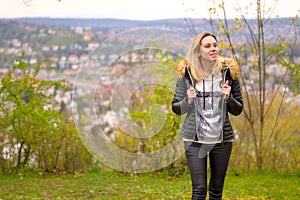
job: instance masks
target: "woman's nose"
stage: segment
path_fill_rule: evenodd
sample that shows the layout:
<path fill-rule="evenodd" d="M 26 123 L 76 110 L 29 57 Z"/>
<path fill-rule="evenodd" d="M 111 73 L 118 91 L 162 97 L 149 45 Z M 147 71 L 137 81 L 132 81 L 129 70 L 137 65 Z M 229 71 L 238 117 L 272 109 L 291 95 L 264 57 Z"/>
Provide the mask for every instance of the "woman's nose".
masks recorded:
<path fill-rule="evenodd" d="M 218 51 L 218 47 L 211 47 L 211 51 Z"/>

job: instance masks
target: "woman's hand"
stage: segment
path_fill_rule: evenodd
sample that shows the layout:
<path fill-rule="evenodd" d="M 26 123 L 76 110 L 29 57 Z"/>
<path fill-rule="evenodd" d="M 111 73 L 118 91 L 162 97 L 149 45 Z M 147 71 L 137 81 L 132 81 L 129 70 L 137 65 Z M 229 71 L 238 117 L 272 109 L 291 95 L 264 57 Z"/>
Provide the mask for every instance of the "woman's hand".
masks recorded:
<path fill-rule="evenodd" d="M 190 87 L 187 91 L 188 100 L 188 104 L 192 104 L 194 99 L 195 98 L 197 94 L 196 89 L 191 86 Z"/>
<path fill-rule="evenodd" d="M 227 81 L 223 84 L 222 88 L 222 92 L 224 95 L 225 100 L 228 100 L 230 96 L 231 88 L 228 84 L 229 84 L 228 80 L 225 80 Z"/>

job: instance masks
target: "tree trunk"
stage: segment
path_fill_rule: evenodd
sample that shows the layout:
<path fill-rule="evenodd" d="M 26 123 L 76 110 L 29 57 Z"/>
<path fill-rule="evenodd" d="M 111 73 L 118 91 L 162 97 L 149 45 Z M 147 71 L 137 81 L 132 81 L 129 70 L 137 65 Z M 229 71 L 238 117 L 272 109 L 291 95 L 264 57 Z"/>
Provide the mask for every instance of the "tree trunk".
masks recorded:
<path fill-rule="evenodd" d="M 22 164 L 22 153 L 24 145 L 24 143 L 26 142 L 22 141 L 20 142 L 20 146 L 18 150 L 17 161 L 17 167 L 20 167 Z"/>

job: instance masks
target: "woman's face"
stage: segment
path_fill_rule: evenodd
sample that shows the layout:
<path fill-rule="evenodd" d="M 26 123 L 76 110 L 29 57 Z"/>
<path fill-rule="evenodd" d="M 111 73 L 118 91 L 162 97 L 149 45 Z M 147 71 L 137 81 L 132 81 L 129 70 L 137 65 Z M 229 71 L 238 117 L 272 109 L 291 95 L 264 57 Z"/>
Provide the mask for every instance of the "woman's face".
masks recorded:
<path fill-rule="evenodd" d="M 210 36 L 207 36 L 203 38 L 200 45 L 200 56 L 203 61 L 213 61 L 217 60 L 218 56 L 219 49 L 218 48 L 218 44 L 214 37 Z"/>

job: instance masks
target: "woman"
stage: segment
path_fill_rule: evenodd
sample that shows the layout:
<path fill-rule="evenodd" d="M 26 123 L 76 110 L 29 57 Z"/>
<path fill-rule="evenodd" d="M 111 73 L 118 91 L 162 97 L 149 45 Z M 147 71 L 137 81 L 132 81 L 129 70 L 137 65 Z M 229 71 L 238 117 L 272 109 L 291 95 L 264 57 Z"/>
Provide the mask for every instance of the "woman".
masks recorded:
<path fill-rule="evenodd" d="M 186 156 L 190 170 L 192 185 L 192 199 L 205 199 L 207 194 L 207 157 L 209 157 L 210 177 L 208 189 L 209 193 L 209 199 L 222 199 L 223 187 L 226 173 L 232 148 L 232 143 L 234 138 L 233 131 L 228 114 L 239 115 L 243 109 L 243 103 L 239 81 L 240 71 L 237 62 L 231 58 L 223 58 L 218 56 L 219 50 L 216 36 L 208 32 L 203 32 L 196 36 L 192 43 L 186 59 L 182 60 L 176 68 L 179 77 L 177 81 L 172 106 L 173 112 L 179 115 L 186 114 L 180 133 L 183 137 Z"/>

